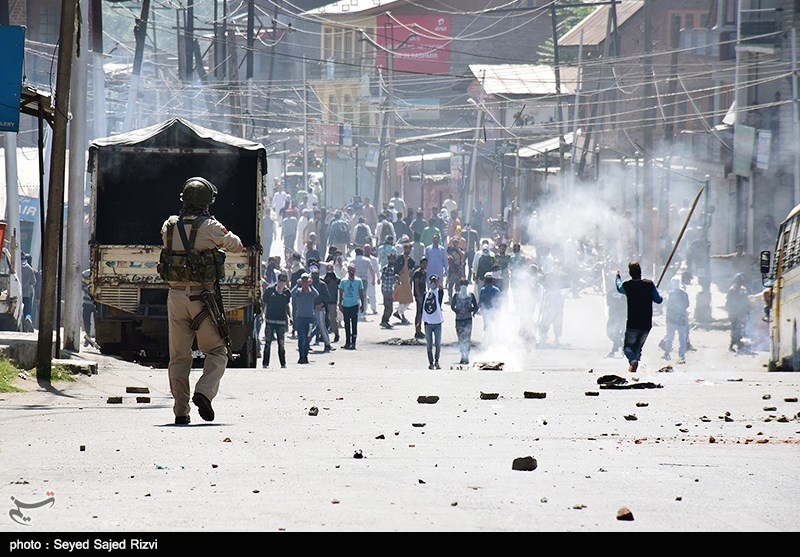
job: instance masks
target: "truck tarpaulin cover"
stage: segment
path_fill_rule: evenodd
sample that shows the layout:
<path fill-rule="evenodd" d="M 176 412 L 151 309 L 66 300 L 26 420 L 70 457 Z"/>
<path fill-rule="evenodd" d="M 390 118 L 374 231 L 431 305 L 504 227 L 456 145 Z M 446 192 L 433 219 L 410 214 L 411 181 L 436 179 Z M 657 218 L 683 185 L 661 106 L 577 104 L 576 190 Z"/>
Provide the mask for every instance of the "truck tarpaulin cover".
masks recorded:
<path fill-rule="evenodd" d="M 96 140 L 90 145 L 89 171 L 94 172 L 97 165 L 98 175 L 93 177 L 96 219 L 94 240 L 98 243 L 112 245 L 161 245 L 160 230 L 164 220 L 181 209 L 180 195 L 184 181 L 193 176 L 201 176 L 213 181 L 218 191 L 216 201 L 211 207 L 211 214 L 240 237 L 246 246 L 256 243 L 256 205 L 261 194 L 258 185 L 267 169 L 265 149 L 262 145 L 194 125 L 182 119 L 173 119 L 158 125 Z"/>

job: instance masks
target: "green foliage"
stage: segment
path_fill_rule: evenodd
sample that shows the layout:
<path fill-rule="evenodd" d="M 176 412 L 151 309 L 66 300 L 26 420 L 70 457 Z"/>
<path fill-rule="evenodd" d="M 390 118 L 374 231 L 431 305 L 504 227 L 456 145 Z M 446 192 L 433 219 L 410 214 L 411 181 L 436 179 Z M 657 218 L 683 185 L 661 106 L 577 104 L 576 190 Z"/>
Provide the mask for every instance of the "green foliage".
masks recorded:
<path fill-rule="evenodd" d="M 4 359 L 0 359 L 0 392 L 21 392 L 22 390 L 12 385 L 12 383 L 16 378 L 20 370 L 9 361 Z"/>
<path fill-rule="evenodd" d="M 558 16 L 557 31 L 559 37 L 562 37 L 569 31 L 594 11 L 596 7 L 570 7 L 557 10 Z M 537 64 L 553 65 L 554 61 L 554 51 L 552 37 L 537 49 Z M 561 64 L 576 62 L 568 57 L 559 52 L 559 60 Z"/>

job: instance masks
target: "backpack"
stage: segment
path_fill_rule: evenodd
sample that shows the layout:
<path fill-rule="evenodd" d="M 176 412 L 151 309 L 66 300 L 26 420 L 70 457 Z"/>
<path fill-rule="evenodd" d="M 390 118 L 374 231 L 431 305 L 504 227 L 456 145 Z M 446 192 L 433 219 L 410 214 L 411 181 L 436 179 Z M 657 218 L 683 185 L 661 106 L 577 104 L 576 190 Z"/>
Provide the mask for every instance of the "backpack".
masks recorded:
<path fill-rule="evenodd" d="M 349 236 L 347 224 L 342 220 L 335 220 L 331 225 L 330 236 L 334 243 L 347 243 L 349 240 Z"/>
<path fill-rule="evenodd" d="M 494 257 L 490 255 L 481 255 L 478 261 L 477 270 L 477 275 L 478 279 L 482 279 L 486 273 L 491 271 L 494 264 Z"/>
<path fill-rule="evenodd" d="M 355 243 L 358 245 L 362 245 L 366 242 L 369 237 L 369 231 L 368 226 L 364 223 L 360 223 L 356 226 Z"/>
<path fill-rule="evenodd" d="M 200 215 L 193 220 L 190 234 L 188 239 L 185 230 L 185 223 L 178 216 L 173 216 L 169 219 L 166 232 L 167 246 L 161 250 L 157 271 L 162 280 L 169 282 L 187 282 L 214 283 L 224 278 L 224 266 L 225 254 L 216 248 L 199 252 L 194 247 L 199 226 L 210 217 Z M 173 233 L 176 225 L 185 251 L 173 251 Z"/>

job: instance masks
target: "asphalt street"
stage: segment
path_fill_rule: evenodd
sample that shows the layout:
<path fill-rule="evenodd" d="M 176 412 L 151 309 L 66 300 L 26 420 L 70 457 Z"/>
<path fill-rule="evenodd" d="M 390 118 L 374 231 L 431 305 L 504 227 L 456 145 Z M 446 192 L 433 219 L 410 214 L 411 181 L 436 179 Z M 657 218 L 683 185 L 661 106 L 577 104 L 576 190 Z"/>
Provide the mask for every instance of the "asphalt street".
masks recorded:
<path fill-rule="evenodd" d="M 504 361 L 503 370 L 459 369 L 451 311 L 445 325 L 442 370 L 428 370 L 424 346 L 381 344 L 393 338 L 411 339 L 414 326 L 380 330 L 378 315 L 361 324 L 358 351 L 312 352 L 309 366 L 296 366 L 296 344 L 290 340 L 288 369 L 228 369 L 214 404 L 217 420 L 206 423 L 193 411 L 191 426 L 174 426 L 166 372 L 86 351 L 82 356 L 99 362 L 99 374 L 43 389 L 32 380 L 18 382 L 28 392 L 0 394 L 0 497 L 10 508 L 0 516 L 0 530 L 14 533 L 58 531 L 462 532 L 680 531 L 725 532 L 797 531 L 800 527 L 800 402 L 800 374 L 766 372 L 766 352 L 743 356 L 728 352 L 728 334 L 723 325 L 691 332 L 697 352 L 690 352 L 684 365 L 661 361 L 657 341 L 663 333 L 663 318 L 658 316 L 639 371 L 632 377 L 623 358 L 606 358 L 609 347 L 603 320 L 584 315 L 602 315 L 603 297 L 589 292 L 567 301 L 562 346 L 531 348 L 513 335 L 494 340 L 488 351 L 481 347 L 482 318 L 475 319 L 473 362 Z M 619 390 L 600 389 L 597 379 L 610 373 L 662 388 Z M 11 498 L 30 504 L 53 498 L 52 504 L 19 510 L 30 520 L 20 525 Z M 535 470 L 514 470 L 511 465 L 519 457 L 534 457 Z M 629 508 L 634 520 L 617 520 L 621 506 Z M 126 387 L 147 387 L 149 395 L 126 393 Z M 714 299 L 715 318 L 724 317 L 719 296 Z M 433 405 L 418 402 L 419 396 L 439 397 Z M 122 404 L 106 403 L 113 396 L 122 396 Z M 137 403 L 136 396 L 150 396 L 150 403 Z M 543 393 L 545 398 L 527 398 L 525 393 Z M 672 372 L 657 370 L 672 363 Z"/>

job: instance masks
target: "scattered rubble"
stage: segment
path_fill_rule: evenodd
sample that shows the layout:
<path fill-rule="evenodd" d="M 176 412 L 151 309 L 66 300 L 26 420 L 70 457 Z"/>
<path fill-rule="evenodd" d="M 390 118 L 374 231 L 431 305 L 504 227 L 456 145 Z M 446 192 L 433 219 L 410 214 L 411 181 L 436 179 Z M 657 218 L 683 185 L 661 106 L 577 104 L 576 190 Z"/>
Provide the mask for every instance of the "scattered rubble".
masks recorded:
<path fill-rule="evenodd" d="M 577 510 L 581 510 L 587 508 L 586 505 L 582 504 L 577 504 L 573 506 L 572 509 Z"/>
<path fill-rule="evenodd" d="M 729 382 L 741 382 L 744 380 L 741 378 L 730 378 L 726 380 Z"/>
<path fill-rule="evenodd" d="M 599 396 L 600 393 L 596 391 L 586 391 L 585 394 L 585 396 Z"/>
<path fill-rule="evenodd" d="M 674 371 L 674 370 L 673 366 L 669 365 L 667 365 L 657 370 L 658 373 L 669 373 Z"/>
<path fill-rule="evenodd" d="M 538 392 L 524 391 L 524 398 L 529 399 L 542 399 L 546 398 L 546 393 L 544 392 Z"/>
<path fill-rule="evenodd" d="M 223 440 L 223 442 L 229 443 L 232 442 L 231 439 L 232 438 L 226 437 Z"/>
<path fill-rule="evenodd" d="M 499 394 L 497 393 L 489 393 L 481 392 L 480 395 L 480 399 L 485 400 L 494 400 L 498 398 Z"/>
<path fill-rule="evenodd" d="M 763 411 L 768 412 L 773 412 L 777 411 L 777 407 L 773 406 L 765 406 L 763 409 Z"/>
<path fill-rule="evenodd" d="M 83 452 L 83 451 L 87 450 L 86 449 L 85 445 L 80 445 L 79 447 L 79 451 Z"/>
<path fill-rule="evenodd" d="M 512 464 L 512 470 L 523 471 L 532 471 L 536 469 L 538 465 L 536 459 L 530 456 L 515 458 Z"/>
<path fill-rule="evenodd" d="M 647 402 L 637 402 L 636 405 L 636 407 L 648 407 L 649 405 L 649 403 Z"/>
<path fill-rule="evenodd" d="M 764 394 L 763 396 L 762 394 L 762 399 L 765 400 L 769 400 L 771 399 L 771 395 L 769 394 Z"/>
<path fill-rule="evenodd" d="M 617 390 L 626 389 L 648 389 L 663 388 L 663 385 L 647 382 L 639 383 L 637 378 L 633 378 L 631 379 L 636 382 L 629 384 L 625 378 L 615 375 L 606 375 L 598 378 L 597 382 L 601 389 L 613 389 Z"/>
<path fill-rule="evenodd" d="M 628 508 L 623 506 L 617 512 L 616 519 L 622 521 L 633 521 L 634 519 L 633 513 Z"/>
<path fill-rule="evenodd" d="M 625 420 L 631 421 L 635 421 L 638 419 L 636 415 L 630 414 L 632 415 L 626 415 L 624 416 Z"/>
<path fill-rule="evenodd" d="M 149 397 L 136 397 L 136 402 L 139 403 L 149 403 L 151 402 L 151 398 Z"/>
<path fill-rule="evenodd" d="M 796 397 L 786 397 L 785 399 L 784 397 L 784 402 L 790 403 L 794 403 L 798 402 L 798 398 Z"/>
<path fill-rule="evenodd" d="M 439 397 L 434 395 L 435 396 L 430 396 L 420 395 L 417 400 L 418 403 L 423 404 L 434 404 L 438 402 L 439 401 Z"/>
<path fill-rule="evenodd" d="M 108 403 L 106 404 L 122 404 L 122 397 L 108 397 L 106 402 Z"/>
<path fill-rule="evenodd" d="M 476 362 L 475 367 L 480 370 L 503 370 L 505 363 L 503 362 Z"/>
<path fill-rule="evenodd" d="M 711 436 L 709 436 L 709 440 L 708 440 L 710 444 L 716 443 L 716 441 L 715 437 Z"/>
<path fill-rule="evenodd" d="M 383 440 L 385 439 L 385 435 L 381 434 L 377 436 L 374 438 L 377 440 Z"/>
<path fill-rule="evenodd" d="M 126 393 L 139 394 L 148 394 L 150 393 L 149 388 L 145 387 L 126 387 Z"/>
<path fill-rule="evenodd" d="M 363 454 L 361 450 L 356 450 L 353 456 L 354 459 L 362 459 L 364 458 Z"/>
<path fill-rule="evenodd" d="M 703 417 L 700 417 L 700 421 L 706 423 L 711 422 L 711 419 L 705 416 L 701 416 Z"/>
<path fill-rule="evenodd" d="M 425 427 L 426 423 L 412 423 L 412 426 L 415 427 L 422 428 L 420 427 Z M 399 433 L 400 432 L 396 432 L 395 435 L 398 435 Z"/>
<path fill-rule="evenodd" d="M 317 416 L 319 412 L 318 408 L 314 406 L 311 406 L 308 412 L 309 417 L 310 416 Z"/>
<path fill-rule="evenodd" d="M 427 344 L 415 338 L 407 339 L 402 339 L 398 337 L 394 337 L 378 343 L 380 344 L 386 345 L 401 346 L 411 346 L 423 345 Z"/>

